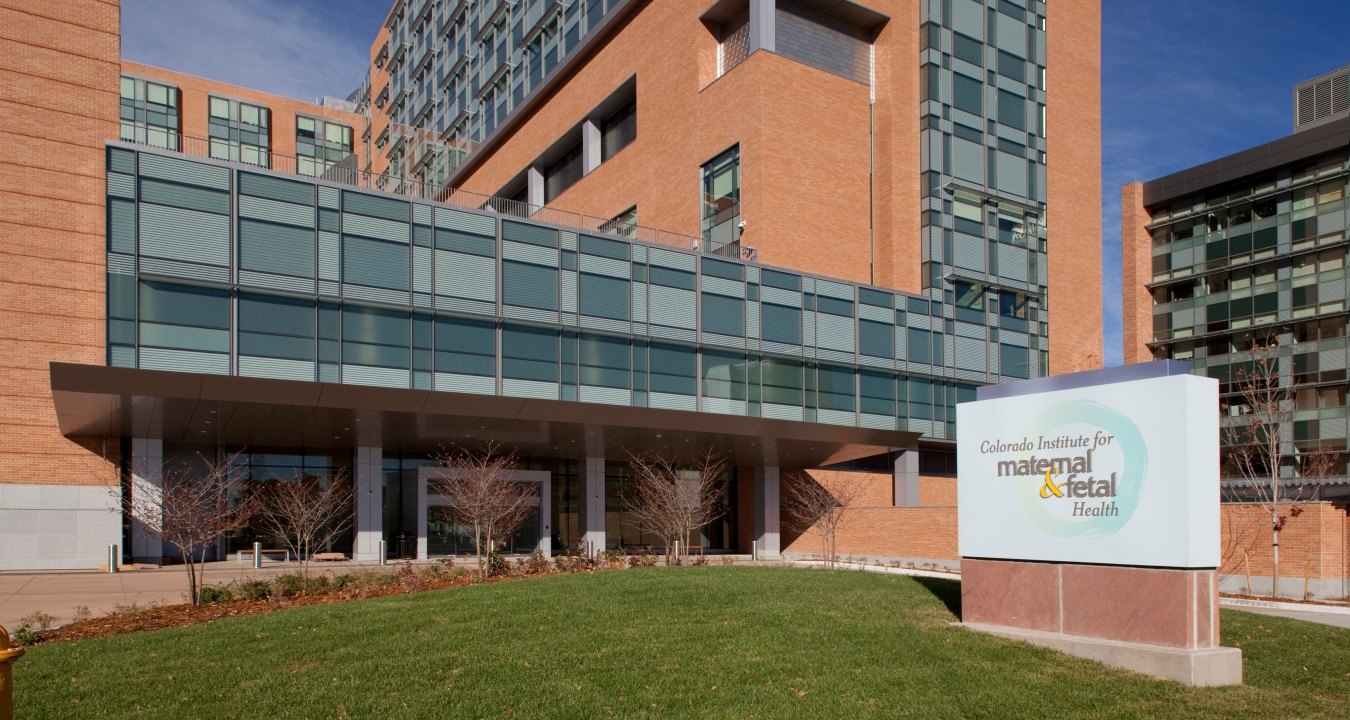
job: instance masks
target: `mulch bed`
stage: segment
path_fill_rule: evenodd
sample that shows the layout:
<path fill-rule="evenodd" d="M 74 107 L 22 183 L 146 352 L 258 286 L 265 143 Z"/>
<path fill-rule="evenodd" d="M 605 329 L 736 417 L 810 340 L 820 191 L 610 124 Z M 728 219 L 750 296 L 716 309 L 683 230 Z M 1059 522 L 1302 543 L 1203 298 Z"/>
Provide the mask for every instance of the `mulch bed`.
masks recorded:
<path fill-rule="evenodd" d="M 267 613 L 291 608 L 366 598 L 439 590 L 473 584 L 472 575 L 464 575 L 457 578 L 394 584 L 380 587 L 366 587 L 309 594 L 286 598 L 275 598 L 263 600 L 241 600 L 197 605 L 185 604 L 161 605 L 114 613 L 75 622 L 40 633 L 38 642 L 42 644 L 96 638 L 142 631 L 199 624 L 225 618 Z"/>

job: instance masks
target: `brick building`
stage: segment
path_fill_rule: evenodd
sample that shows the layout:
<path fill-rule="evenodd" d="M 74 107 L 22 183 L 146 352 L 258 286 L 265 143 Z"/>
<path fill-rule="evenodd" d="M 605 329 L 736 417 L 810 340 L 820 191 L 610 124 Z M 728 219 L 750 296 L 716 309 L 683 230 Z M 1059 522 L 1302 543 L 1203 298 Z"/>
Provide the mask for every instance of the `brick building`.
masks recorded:
<path fill-rule="evenodd" d="M 955 557 L 953 407 L 981 384 L 1090 368 L 1100 364 L 1099 5 L 976 0 L 871 3 L 753 0 L 746 2 L 395 2 L 370 51 L 371 72 L 351 103 L 307 104 L 121 61 L 117 3 L 71 0 L 37 6 L 3 1 L 6 128 L 1 161 L 0 380 L 0 568 L 95 566 L 111 542 L 140 560 L 164 554 L 135 518 L 108 511 L 131 486 L 152 486 L 195 456 L 237 453 L 246 482 L 351 470 L 359 499 L 349 551 L 357 557 L 458 553 L 465 540 L 426 491 L 430 455 L 439 445 L 501 439 L 520 452 L 522 479 L 541 483 L 539 509 L 510 549 L 650 544 L 623 511 L 627 453 L 718 450 L 730 458 L 722 518 L 689 540 L 712 551 L 815 552 L 779 518 L 783 482 L 844 472 L 870 473 L 869 499 L 839 545 L 848 554 L 936 561 Z"/>

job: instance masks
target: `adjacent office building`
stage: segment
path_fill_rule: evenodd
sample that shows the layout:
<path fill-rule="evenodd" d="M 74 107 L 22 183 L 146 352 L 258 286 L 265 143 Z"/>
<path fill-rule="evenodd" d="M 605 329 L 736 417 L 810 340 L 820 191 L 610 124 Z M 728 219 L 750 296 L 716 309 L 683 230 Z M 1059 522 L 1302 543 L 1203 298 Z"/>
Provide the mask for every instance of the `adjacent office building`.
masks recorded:
<path fill-rule="evenodd" d="M 1292 394 L 1292 411 L 1282 433 L 1286 492 L 1315 500 L 1302 515 L 1290 518 L 1281 540 L 1283 594 L 1343 597 L 1347 592 L 1346 546 L 1350 523 L 1347 513 L 1347 391 L 1346 186 L 1350 168 L 1350 67 L 1299 84 L 1294 91 L 1294 132 L 1286 137 L 1154 180 L 1122 188 L 1122 217 L 1125 362 L 1179 358 L 1220 383 L 1224 423 L 1244 423 L 1243 370 L 1250 370 L 1253 346 L 1278 345 L 1278 383 Z M 1251 505 L 1225 504 L 1225 589 L 1239 590 L 1253 572 L 1256 591 L 1270 592 L 1270 520 Z M 1329 475 L 1306 486 L 1298 457 L 1319 451 L 1332 452 L 1337 460 Z M 1251 492 L 1230 465 L 1225 467 L 1226 500 L 1250 499 Z"/>
<path fill-rule="evenodd" d="M 117 5 L 73 0 L 37 7 L 3 1 L 6 114 L 1 175 L 0 366 L 0 567 L 90 567 L 116 542 L 135 560 L 164 554 L 134 516 L 109 511 L 134 487 L 152 486 L 196 456 L 236 453 L 245 482 L 350 471 L 357 491 L 356 526 L 345 549 L 357 557 L 459 553 L 466 545 L 427 487 L 436 448 L 498 440 L 518 451 L 520 480 L 539 483 L 539 510 L 509 545 L 516 551 L 652 544 L 623 512 L 629 453 L 695 454 L 712 447 L 729 458 L 721 518 L 689 541 L 710 551 L 813 552 L 779 517 L 784 484 L 799 472 L 869 472 L 873 490 L 840 551 L 915 560 L 954 558 L 953 407 L 978 385 L 1095 367 L 1100 362 L 1099 5 L 1028 0 L 645 2 L 634 0 L 394 3 L 370 50 L 370 75 L 350 100 L 301 103 L 121 61 Z"/>

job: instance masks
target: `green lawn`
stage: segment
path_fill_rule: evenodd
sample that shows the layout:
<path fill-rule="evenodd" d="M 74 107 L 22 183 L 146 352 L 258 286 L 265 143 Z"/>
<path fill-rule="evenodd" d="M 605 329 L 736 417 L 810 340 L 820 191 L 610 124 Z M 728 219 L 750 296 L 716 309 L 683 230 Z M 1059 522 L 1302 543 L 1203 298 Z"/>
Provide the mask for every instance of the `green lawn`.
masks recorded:
<path fill-rule="evenodd" d="M 951 626 L 957 584 L 897 576 L 775 568 L 708 567 L 634 570 L 554 577 L 311 607 L 190 627 L 32 648 L 16 667 L 16 713 L 19 718 L 441 718 L 484 717 L 953 718 L 1345 718 L 1350 715 L 1350 631 L 1237 612 L 1223 614 L 1224 643 L 1244 649 L 1248 685 L 1236 688 L 1190 689 Z"/>

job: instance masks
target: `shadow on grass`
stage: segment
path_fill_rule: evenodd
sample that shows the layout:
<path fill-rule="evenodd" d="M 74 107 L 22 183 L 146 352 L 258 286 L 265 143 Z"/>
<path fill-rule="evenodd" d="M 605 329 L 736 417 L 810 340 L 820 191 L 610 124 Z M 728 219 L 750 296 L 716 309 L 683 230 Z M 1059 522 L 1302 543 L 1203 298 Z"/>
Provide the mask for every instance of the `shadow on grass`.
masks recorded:
<path fill-rule="evenodd" d="M 915 576 L 913 579 L 925 588 L 944 604 L 951 613 L 960 619 L 961 613 L 961 584 L 957 580 L 942 578 Z"/>

